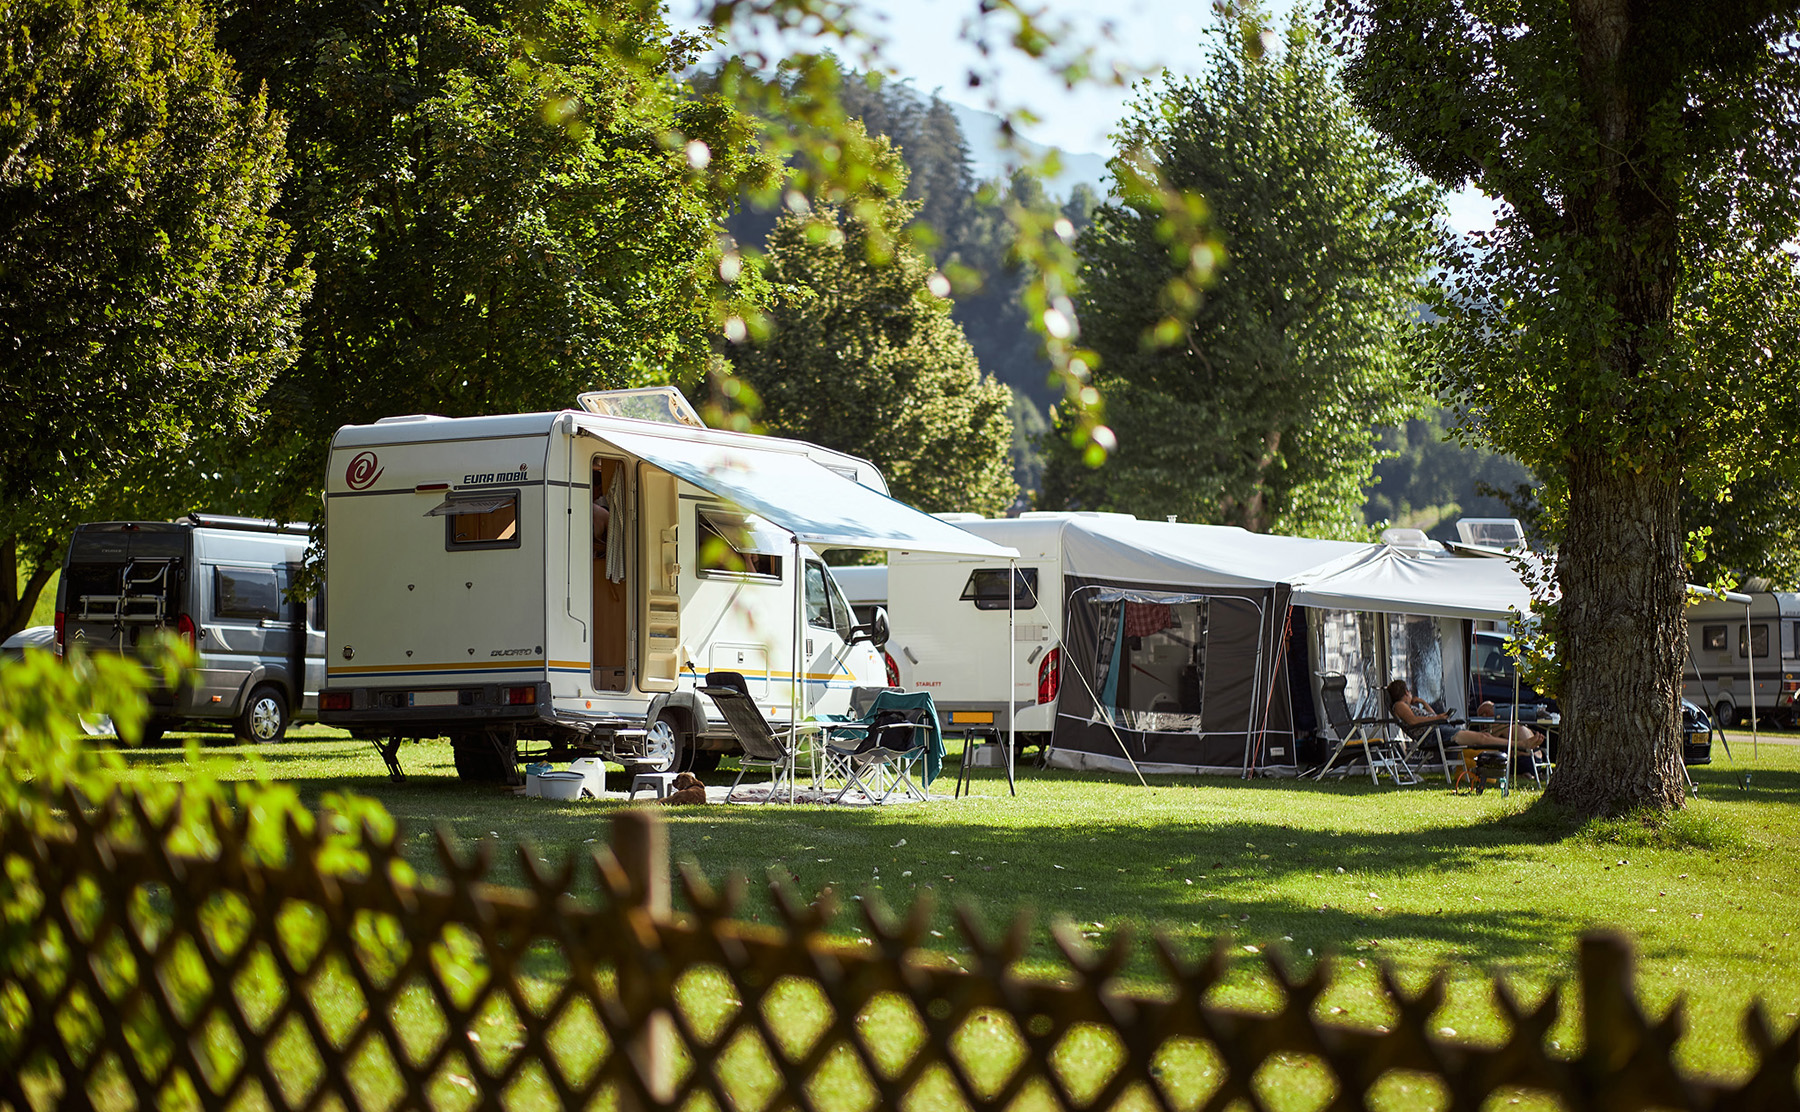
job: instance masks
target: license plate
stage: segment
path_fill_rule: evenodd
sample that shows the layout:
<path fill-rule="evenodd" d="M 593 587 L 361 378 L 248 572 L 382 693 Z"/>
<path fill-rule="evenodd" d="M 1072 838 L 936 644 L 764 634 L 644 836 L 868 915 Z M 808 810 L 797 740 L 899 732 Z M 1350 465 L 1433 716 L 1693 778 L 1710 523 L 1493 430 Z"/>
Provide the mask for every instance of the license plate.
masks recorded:
<path fill-rule="evenodd" d="M 951 724 L 994 724 L 994 712 L 963 711 L 950 711 L 949 718 Z"/>
<path fill-rule="evenodd" d="M 459 694 L 456 690 L 449 691 L 430 691 L 408 692 L 408 705 L 429 707 L 440 706 L 453 706 L 459 703 Z"/>

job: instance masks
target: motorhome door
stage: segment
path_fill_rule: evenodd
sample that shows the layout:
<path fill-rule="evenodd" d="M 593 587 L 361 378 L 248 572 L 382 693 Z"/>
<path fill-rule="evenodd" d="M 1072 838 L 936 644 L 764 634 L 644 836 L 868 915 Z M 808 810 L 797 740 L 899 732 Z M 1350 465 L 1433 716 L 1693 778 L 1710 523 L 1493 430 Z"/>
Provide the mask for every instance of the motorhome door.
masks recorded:
<path fill-rule="evenodd" d="M 675 691 L 680 670 L 680 551 L 678 541 L 679 502 L 677 477 L 642 461 L 637 469 L 639 499 L 637 529 L 640 577 L 639 591 L 637 684 L 643 692 Z"/>

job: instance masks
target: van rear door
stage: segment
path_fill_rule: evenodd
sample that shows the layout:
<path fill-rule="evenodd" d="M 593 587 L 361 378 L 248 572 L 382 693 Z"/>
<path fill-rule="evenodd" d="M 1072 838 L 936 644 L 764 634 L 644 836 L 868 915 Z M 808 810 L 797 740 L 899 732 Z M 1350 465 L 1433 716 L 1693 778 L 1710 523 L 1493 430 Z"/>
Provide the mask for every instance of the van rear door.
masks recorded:
<path fill-rule="evenodd" d="M 184 614 L 185 585 L 191 570 L 191 531 L 171 523 L 93 523 L 78 527 L 70 543 L 59 588 L 59 611 L 63 617 L 65 651 L 79 645 L 90 651 L 134 652 L 154 630 L 177 627 Z"/>

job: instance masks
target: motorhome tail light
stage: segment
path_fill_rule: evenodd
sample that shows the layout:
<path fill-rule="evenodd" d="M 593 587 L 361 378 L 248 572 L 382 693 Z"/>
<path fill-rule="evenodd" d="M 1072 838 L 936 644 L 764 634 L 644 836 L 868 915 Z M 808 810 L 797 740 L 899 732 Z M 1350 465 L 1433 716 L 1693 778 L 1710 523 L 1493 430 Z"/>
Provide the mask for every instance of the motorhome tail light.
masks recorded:
<path fill-rule="evenodd" d="M 177 627 L 178 636 L 192 649 L 197 648 L 197 628 L 191 617 L 184 613 L 179 616 Z"/>
<path fill-rule="evenodd" d="M 901 686 L 900 672 L 896 660 L 888 653 L 883 650 L 882 655 L 888 686 L 893 687 Z"/>
<path fill-rule="evenodd" d="M 1800 689 L 1800 680 L 1790 676 L 1783 677 L 1781 688 L 1781 693 L 1785 696 L 1793 697 Z"/>
<path fill-rule="evenodd" d="M 65 654 L 65 639 L 66 615 L 64 611 L 56 610 L 54 616 L 54 652 L 58 657 Z"/>
<path fill-rule="evenodd" d="M 535 685 L 527 685 L 504 688 L 501 693 L 501 701 L 503 705 L 531 705 L 537 702 L 537 691 Z"/>
<path fill-rule="evenodd" d="M 1040 664 L 1038 671 L 1037 704 L 1046 704 L 1055 701 L 1058 695 L 1060 686 L 1060 647 L 1050 649 Z"/>
<path fill-rule="evenodd" d="M 347 691 L 328 691 L 320 694 L 319 705 L 321 710 L 330 711 L 346 711 L 352 708 L 352 694 Z"/>

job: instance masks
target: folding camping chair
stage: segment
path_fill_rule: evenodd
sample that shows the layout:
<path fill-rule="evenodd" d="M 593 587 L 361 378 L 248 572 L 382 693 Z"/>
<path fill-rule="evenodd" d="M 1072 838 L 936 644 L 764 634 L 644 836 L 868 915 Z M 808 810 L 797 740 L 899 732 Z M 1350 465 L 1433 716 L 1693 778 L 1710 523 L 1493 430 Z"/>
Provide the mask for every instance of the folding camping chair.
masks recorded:
<path fill-rule="evenodd" d="M 1422 763 L 1427 745 L 1435 745 L 1447 784 L 1454 785 L 1454 773 L 1450 761 L 1450 754 L 1454 753 L 1460 759 L 1463 747 L 1456 745 L 1446 746 L 1439 726 L 1456 727 L 1464 725 L 1465 719 L 1452 717 L 1441 723 L 1421 723 L 1409 726 L 1395 714 L 1394 719 L 1395 724 L 1408 741 L 1399 756 L 1407 765 L 1414 782 L 1420 782 L 1414 764 Z M 1391 701 L 1388 710 L 1393 713 Z"/>
<path fill-rule="evenodd" d="M 1380 773 L 1387 772 L 1396 784 L 1417 784 L 1420 779 L 1403 758 L 1404 745 L 1390 734 L 1395 720 L 1382 716 L 1356 716 L 1350 710 L 1345 692 L 1347 679 L 1342 673 L 1319 673 L 1321 680 L 1321 698 L 1326 714 L 1328 729 L 1337 744 L 1314 778 L 1319 780 L 1346 754 L 1352 754 L 1345 767 L 1359 757 L 1368 767 L 1372 782 L 1378 785 Z"/>
<path fill-rule="evenodd" d="M 794 802 L 796 793 L 795 774 L 797 751 L 785 729 L 778 731 L 769 724 L 748 694 L 747 684 L 741 674 L 733 672 L 711 672 L 698 690 L 709 697 L 719 709 L 743 751 L 739 759 L 739 772 L 727 794 L 726 802 L 731 802 L 746 773 L 755 768 L 765 768 L 771 776 L 768 796 L 761 802 L 766 803 L 775 798 L 783 781 L 789 786 L 789 803 Z M 818 724 L 801 724 L 799 729 L 810 733 L 821 728 Z"/>
<path fill-rule="evenodd" d="M 927 798 L 925 790 L 941 765 L 944 751 L 937 711 L 929 693 L 885 691 L 878 694 L 863 721 L 831 725 L 822 754 L 824 779 L 841 778 L 845 783 L 832 802 L 840 801 L 854 788 L 877 804 L 885 803 L 898 791 L 906 798 L 923 801 Z M 916 781 L 914 775 L 921 761 L 925 762 L 925 774 Z"/>

